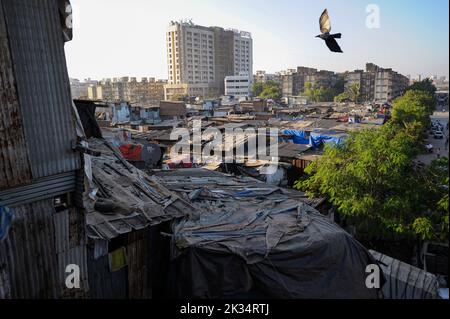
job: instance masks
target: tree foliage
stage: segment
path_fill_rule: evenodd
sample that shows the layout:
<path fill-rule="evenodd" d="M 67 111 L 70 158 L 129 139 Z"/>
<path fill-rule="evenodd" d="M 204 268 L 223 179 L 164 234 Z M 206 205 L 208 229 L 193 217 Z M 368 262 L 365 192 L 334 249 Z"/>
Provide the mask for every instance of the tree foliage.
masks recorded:
<path fill-rule="evenodd" d="M 355 103 L 358 102 L 360 95 L 360 85 L 356 83 L 355 83 L 351 85 L 350 85 L 346 91 L 350 100 Z"/>
<path fill-rule="evenodd" d="M 350 101 L 355 103 L 359 101 L 360 95 L 360 85 L 355 83 L 351 85 L 345 90 L 345 91 L 338 95 L 334 97 L 334 102 L 340 103 Z"/>
<path fill-rule="evenodd" d="M 281 98 L 282 94 L 281 88 L 280 84 L 274 81 L 268 81 L 265 83 L 256 83 L 254 84 L 252 89 L 253 93 L 253 96 L 262 98 L 266 99 L 270 99 L 277 100 Z"/>
<path fill-rule="evenodd" d="M 449 197 L 448 189 L 449 183 L 449 179 L 448 158 L 444 157 L 433 161 L 432 163 L 423 170 L 417 171 L 418 178 L 420 182 L 419 188 L 416 190 L 420 192 L 425 196 L 422 197 L 423 203 L 427 209 L 424 214 L 416 219 L 414 226 L 416 232 L 422 240 L 429 240 L 448 241 L 449 227 L 449 207 L 448 203 Z"/>
<path fill-rule="evenodd" d="M 421 81 L 417 82 L 414 83 L 407 88 L 406 91 L 411 90 L 428 92 L 426 93 L 430 94 L 433 98 L 435 94 L 437 89 L 433 83 L 431 79 L 428 78 Z"/>
<path fill-rule="evenodd" d="M 430 125 L 430 115 L 432 114 L 434 106 L 433 97 L 425 91 L 408 90 L 404 95 L 398 98 L 393 102 L 392 121 L 404 129 L 410 134 L 419 138 L 423 137 L 421 133 Z"/>
<path fill-rule="evenodd" d="M 386 238 L 419 238 L 423 240 L 448 240 L 448 159 L 444 158 L 436 161 L 425 168 L 417 168 L 414 160 L 421 150 L 421 140 L 419 136 L 428 122 L 432 103 L 432 98 L 428 92 L 415 90 L 408 90 L 403 97 L 399 98 L 393 103 L 392 120 L 376 130 L 363 130 L 351 133 L 342 146 L 325 146 L 323 156 L 310 164 L 304 171 L 309 175 L 296 183 L 295 187 L 306 192 L 311 196 L 325 196 L 343 216 L 357 227 L 359 236 L 368 239 L 382 236 Z"/>
<path fill-rule="evenodd" d="M 341 86 L 339 81 L 335 86 L 334 86 L 330 88 L 322 87 L 318 87 L 312 83 L 310 82 L 306 82 L 305 85 L 303 94 L 308 97 L 311 101 L 316 102 L 329 102 L 334 100 L 335 96 L 341 93 Z"/>
<path fill-rule="evenodd" d="M 264 89 L 264 83 L 260 82 L 257 82 L 256 84 L 255 82 L 252 88 L 252 92 L 254 97 L 259 97 L 262 92 Z"/>
<path fill-rule="evenodd" d="M 347 92 L 344 92 L 334 97 L 334 102 L 339 103 L 350 101 L 350 99 Z"/>
<path fill-rule="evenodd" d="M 412 159 L 416 152 L 414 141 L 402 131 L 398 131 L 394 125 L 389 124 L 378 130 L 363 130 L 351 134 L 342 146 L 338 147 L 326 146 L 323 156 L 307 167 L 305 171 L 310 177 L 297 183 L 296 187 L 307 192 L 310 196 L 326 196 L 342 215 L 349 217 L 370 236 L 393 233 L 403 234 L 407 233 L 409 225 L 414 221 L 415 213 L 418 213 L 420 201 L 413 185 L 417 183 L 414 179 Z"/>

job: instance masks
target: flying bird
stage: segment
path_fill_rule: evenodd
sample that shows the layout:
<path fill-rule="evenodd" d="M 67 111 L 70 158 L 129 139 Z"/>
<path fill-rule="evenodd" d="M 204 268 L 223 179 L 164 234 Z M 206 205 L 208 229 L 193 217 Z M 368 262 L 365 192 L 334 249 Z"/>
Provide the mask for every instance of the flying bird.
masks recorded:
<path fill-rule="evenodd" d="M 324 40 L 328 48 L 333 52 L 343 52 L 335 39 L 337 39 L 341 38 L 341 33 L 334 34 L 330 34 L 331 28 L 330 20 L 327 9 L 325 9 L 322 14 L 319 21 L 321 34 L 317 36 L 315 36 Z"/>

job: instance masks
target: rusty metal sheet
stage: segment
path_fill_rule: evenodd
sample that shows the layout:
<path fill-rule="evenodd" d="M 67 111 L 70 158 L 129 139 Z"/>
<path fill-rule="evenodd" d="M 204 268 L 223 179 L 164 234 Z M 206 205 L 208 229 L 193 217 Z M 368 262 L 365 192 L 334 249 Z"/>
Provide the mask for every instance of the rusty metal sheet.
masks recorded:
<path fill-rule="evenodd" d="M 24 131 L 30 160 L 32 176 L 35 179 L 76 170 L 82 167 L 80 155 L 72 150 L 72 143 L 76 138 L 76 124 L 72 106 L 70 86 L 65 57 L 63 34 L 57 0 L 1 0 L 4 13 L 14 74 Z"/>
<path fill-rule="evenodd" d="M 2 2 L 0 0 L 0 190 L 5 188 L 12 187 L 31 181 L 31 172 L 23 127 L 22 119 L 11 58 Z"/>
<path fill-rule="evenodd" d="M 69 294 L 65 286 L 65 269 L 68 264 L 75 264 L 79 266 L 81 271 L 81 289 L 74 293 L 79 297 L 87 294 L 88 288 L 87 281 L 86 246 L 84 241 L 74 247 L 69 247 L 65 244 L 70 242 L 70 229 L 68 233 L 67 225 L 70 221 L 70 210 L 65 213 L 55 213 L 52 198 L 32 203 L 18 206 L 13 208 L 16 217 L 5 240 L 0 243 L 0 281 L 9 282 L 9 292 L 1 294 L 7 294 L 7 298 L 23 299 L 36 298 L 60 298 Z"/>

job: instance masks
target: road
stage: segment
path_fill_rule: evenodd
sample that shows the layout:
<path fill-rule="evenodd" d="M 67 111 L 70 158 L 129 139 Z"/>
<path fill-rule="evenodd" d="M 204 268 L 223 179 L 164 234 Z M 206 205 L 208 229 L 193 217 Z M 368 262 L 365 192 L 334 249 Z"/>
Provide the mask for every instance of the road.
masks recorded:
<path fill-rule="evenodd" d="M 434 121 L 438 120 L 442 124 L 444 128 L 443 132 L 445 136 L 443 139 L 436 139 L 431 135 L 428 136 L 428 142 L 426 143 L 431 143 L 433 146 L 433 153 L 429 154 L 420 155 L 417 159 L 427 165 L 431 163 L 435 159 L 439 157 L 449 157 L 449 150 L 448 143 L 446 146 L 446 141 L 449 137 L 449 131 L 447 125 L 449 122 L 449 116 L 448 105 L 445 112 L 439 111 L 434 112 L 434 114 L 430 117 Z M 442 107 L 439 108 L 442 110 Z"/>

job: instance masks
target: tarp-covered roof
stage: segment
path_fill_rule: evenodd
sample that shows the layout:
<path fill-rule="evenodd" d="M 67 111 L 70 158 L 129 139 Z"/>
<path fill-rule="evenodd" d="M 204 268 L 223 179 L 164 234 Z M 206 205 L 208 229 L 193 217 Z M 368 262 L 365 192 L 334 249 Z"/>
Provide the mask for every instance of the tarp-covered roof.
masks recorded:
<path fill-rule="evenodd" d="M 252 296 L 282 298 L 376 298 L 379 292 L 365 287 L 366 265 L 374 263 L 372 256 L 356 240 L 334 223 L 303 202 L 301 193 L 271 186 L 248 177 L 240 178 L 204 170 L 161 171 L 156 173 L 168 188 L 191 202 L 196 208 L 195 218 L 186 218 L 173 223 L 172 262 L 171 276 L 173 281 L 173 296 L 178 297 L 211 298 L 234 297 L 240 294 Z"/>

